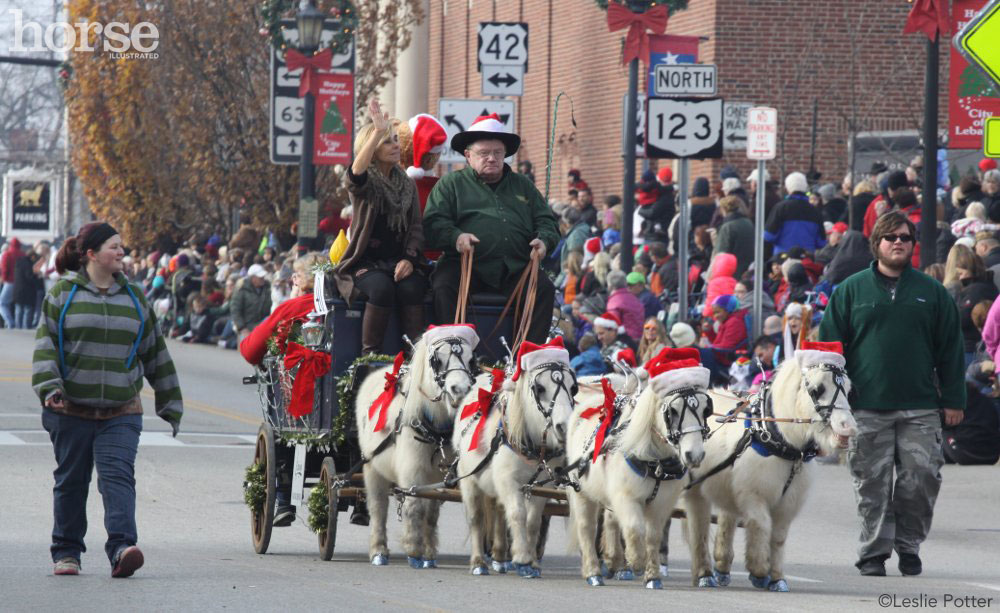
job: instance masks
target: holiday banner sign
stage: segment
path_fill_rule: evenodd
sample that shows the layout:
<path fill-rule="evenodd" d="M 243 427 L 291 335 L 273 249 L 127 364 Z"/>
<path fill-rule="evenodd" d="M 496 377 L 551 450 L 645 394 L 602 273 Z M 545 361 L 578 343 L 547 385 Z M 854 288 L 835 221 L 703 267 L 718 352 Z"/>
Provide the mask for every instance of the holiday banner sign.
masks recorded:
<path fill-rule="evenodd" d="M 319 165 L 350 164 L 352 157 L 354 92 L 354 76 L 350 74 L 321 74 L 319 78 L 319 84 L 315 104 L 315 121 L 313 163 Z"/>
<path fill-rule="evenodd" d="M 1000 89 L 978 67 L 971 65 L 953 44 L 950 49 L 949 107 L 949 126 L 948 149 L 980 149 L 983 145 L 985 119 L 992 116 L 1000 116 Z M 958 32 L 986 6 L 988 0 L 952 0 L 951 31 Z"/>

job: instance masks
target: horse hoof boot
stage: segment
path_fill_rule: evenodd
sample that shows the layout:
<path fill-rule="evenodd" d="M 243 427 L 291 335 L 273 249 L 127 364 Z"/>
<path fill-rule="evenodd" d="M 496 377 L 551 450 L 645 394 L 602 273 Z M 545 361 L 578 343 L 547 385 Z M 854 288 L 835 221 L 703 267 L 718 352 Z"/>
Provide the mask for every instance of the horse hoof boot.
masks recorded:
<path fill-rule="evenodd" d="M 388 555 L 380 553 L 372 556 L 371 561 L 371 566 L 384 566 L 388 565 Z"/>
<path fill-rule="evenodd" d="M 515 563 L 515 567 L 519 576 L 525 578 L 540 578 L 541 574 L 540 569 L 534 567 L 529 564 L 519 564 Z"/>
<path fill-rule="evenodd" d="M 486 565 L 482 565 L 476 567 L 472 569 L 471 574 L 474 576 L 489 576 L 489 570 Z"/>
<path fill-rule="evenodd" d="M 611 578 L 611 574 L 609 569 L 606 564 L 607 563 L 602 562 L 601 564 L 600 571 L 601 575 L 606 578 Z"/>
<path fill-rule="evenodd" d="M 588 577 L 586 581 L 589 586 L 596 587 L 605 585 L 604 578 L 600 575 L 595 575 Z"/>
<path fill-rule="evenodd" d="M 437 568 L 437 563 L 435 559 L 424 559 L 422 564 L 422 568 L 426 569 L 430 569 Z"/>
<path fill-rule="evenodd" d="M 407 561 L 411 568 L 416 569 L 420 569 L 424 568 L 424 561 L 422 558 L 418 557 L 407 556 Z"/>
<path fill-rule="evenodd" d="M 615 579 L 621 581 L 630 581 L 634 580 L 635 576 L 632 569 L 627 569 L 619 570 L 615 575 Z"/>
<path fill-rule="evenodd" d="M 731 581 L 731 574 L 727 572 L 722 572 L 716 569 L 713 572 L 719 586 L 724 587 L 730 585 Z"/>
<path fill-rule="evenodd" d="M 662 581 L 659 579 L 653 579 L 645 582 L 645 589 L 651 589 L 658 590 L 663 589 Z"/>
<path fill-rule="evenodd" d="M 761 577 L 758 577 L 752 574 L 749 574 L 749 579 L 753 586 L 760 589 L 767 589 L 770 583 L 770 579 L 769 575 Z"/>
<path fill-rule="evenodd" d="M 509 560 L 502 563 L 505 572 L 508 571 L 512 571 L 516 569 L 515 564 L 511 561 Z"/>
<path fill-rule="evenodd" d="M 659 569 L 661 577 L 666 578 L 670 577 L 669 576 L 669 572 L 668 565 L 664 564 L 660 564 Z"/>
<path fill-rule="evenodd" d="M 784 579 L 780 579 L 775 581 L 770 582 L 768 589 L 773 592 L 790 592 L 789 587 L 787 583 Z"/>
<path fill-rule="evenodd" d="M 704 577 L 700 577 L 698 581 L 698 588 L 712 588 L 719 587 L 719 583 L 714 576 L 706 576 Z"/>
<path fill-rule="evenodd" d="M 492 569 L 496 572 L 500 574 L 505 574 L 508 569 L 505 562 L 499 561 L 494 559 L 491 563 Z"/>

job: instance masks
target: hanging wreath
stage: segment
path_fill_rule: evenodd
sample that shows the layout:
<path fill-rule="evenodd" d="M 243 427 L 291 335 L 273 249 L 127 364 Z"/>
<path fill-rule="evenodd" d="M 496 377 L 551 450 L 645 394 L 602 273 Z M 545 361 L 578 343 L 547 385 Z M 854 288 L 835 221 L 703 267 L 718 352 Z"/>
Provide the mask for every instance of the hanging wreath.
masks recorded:
<path fill-rule="evenodd" d="M 259 31 L 260 35 L 268 37 L 272 46 L 280 53 L 287 49 L 291 44 L 284 36 L 284 27 L 281 23 L 283 18 L 294 18 L 295 9 L 297 3 L 293 0 L 265 0 L 261 5 L 261 14 L 263 21 L 263 25 Z M 328 0 L 325 4 L 332 5 L 329 9 L 330 17 L 339 22 L 340 27 L 335 33 L 328 46 L 336 55 L 347 51 L 352 40 L 358 24 L 357 13 L 352 2 L 348 0 Z M 321 46 L 317 51 L 322 51 L 325 47 Z"/>
<path fill-rule="evenodd" d="M 246 468 L 244 481 L 243 485 L 244 489 L 244 502 L 253 512 L 259 512 L 263 509 L 266 499 L 266 481 L 264 471 L 264 465 L 260 463 L 255 463 L 250 465 Z"/>
<path fill-rule="evenodd" d="M 316 484 L 311 490 L 307 500 L 307 508 L 309 512 L 307 524 L 310 530 L 315 533 L 319 533 L 327 530 L 329 511 L 328 487 L 326 483 L 321 482 Z"/>
<path fill-rule="evenodd" d="M 73 68 L 69 60 L 61 62 L 58 68 L 58 82 L 63 92 L 68 88 L 73 75 Z"/>
<path fill-rule="evenodd" d="M 671 13 L 677 11 L 683 10 L 687 8 L 687 0 L 624 0 L 615 3 L 622 4 L 631 11 L 640 13 L 656 6 L 663 5 L 667 6 Z M 609 2 L 609 0 L 595 0 L 596 5 L 603 10 L 607 10 Z"/>
<path fill-rule="evenodd" d="M 392 364 L 394 357 L 382 354 L 370 354 L 357 358 L 336 380 L 336 387 L 339 410 L 331 426 L 331 435 L 334 436 L 337 444 L 343 444 L 350 426 L 351 419 L 354 414 L 354 396 L 352 388 L 356 371 L 359 366 L 372 363 L 387 364 Z"/>

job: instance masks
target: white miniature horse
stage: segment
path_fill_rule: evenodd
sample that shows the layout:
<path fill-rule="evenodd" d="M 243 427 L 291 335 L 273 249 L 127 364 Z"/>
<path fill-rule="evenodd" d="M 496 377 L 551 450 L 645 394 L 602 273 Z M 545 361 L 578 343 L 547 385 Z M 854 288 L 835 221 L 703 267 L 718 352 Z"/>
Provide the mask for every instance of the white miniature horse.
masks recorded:
<path fill-rule="evenodd" d="M 753 586 L 780 592 L 789 591 L 783 570 L 784 549 L 790 525 L 801 509 L 811 480 L 811 459 L 819 450 L 828 455 L 836 452 L 836 436 L 847 437 L 856 435 L 856 423 L 847 403 L 851 385 L 844 369 L 845 361 L 839 351 L 839 343 L 808 343 L 791 358 L 782 363 L 772 384 L 763 388 L 764 393 L 756 398 L 752 417 L 784 419 L 788 421 L 747 421 L 744 414 L 738 413 L 714 431 L 706 444 L 707 457 L 700 471 L 692 471 L 690 488 L 685 495 L 687 536 L 692 558 L 692 582 L 699 587 L 728 586 L 733 555 L 733 534 L 739 520 L 743 519 L 746 531 L 746 565 Z M 716 567 L 713 574 L 708 548 L 710 515 L 713 505 L 719 510 L 715 550 Z"/>
<path fill-rule="evenodd" d="M 708 432 L 706 423 L 712 413 L 712 403 L 706 391 L 711 373 L 699 364 L 697 350 L 666 349 L 644 366 L 651 378 L 649 384 L 632 403 L 628 397 L 618 400 L 620 414 L 615 418 L 610 381 L 603 393 L 583 392 L 576 399 L 582 409 L 570 421 L 566 458 L 570 461 L 569 479 L 577 485 L 567 488 L 571 519 L 582 554 L 582 575 L 592 587 L 604 585 L 596 545 L 598 514 L 604 506 L 609 512 L 604 515 L 604 549 L 611 571 L 618 570 L 616 578 L 630 580 L 638 570 L 642 572 L 646 588 L 661 589 L 659 553 L 665 525 L 681 493 L 687 468 L 697 467 L 704 457 L 703 438 Z M 619 529 L 625 534 L 625 556 L 621 553 Z M 601 407 L 601 419 L 595 420 L 591 407 Z M 621 568 L 623 556 L 627 566 Z"/>
<path fill-rule="evenodd" d="M 372 565 L 381 566 L 388 563 L 386 521 L 389 495 L 392 484 L 404 489 L 439 481 L 443 475 L 438 464 L 447 464 L 447 458 L 435 458 L 438 452 L 445 455 L 458 407 L 474 382 L 472 373 L 473 351 L 479 340 L 473 327 L 468 325 L 432 326 L 415 345 L 407 367 L 383 367 L 369 374 L 358 390 L 355 409 L 360 449 L 365 462 L 363 469 L 365 487 L 371 521 L 370 556 Z M 437 520 L 440 502 L 408 497 L 403 504 L 404 528 L 403 543 L 410 565 L 415 568 L 432 568 L 436 566 L 437 540 Z M 401 353 L 395 364 L 401 364 Z M 383 410 L 381 400 L 388 403 Z"/>
<path fill-rule="evenodd" d="M 481 375 L 477 381 L 479 387 L 496 390 L 495 395 L 463 420 L 459 419 L 454 431 L 453 445 L 459 457 L 457 473 L 468 524 L 472 549 L 470 564 L 472 575 L 489 575 L 483 550 L 484 530 L 494 528 L 500 521 L 487 525 L 487 510 L 502 508 L 511 537 L 513 567 L 521 577 L 540 577 L 540 571 L 537 565 L 537 542 L 546 498 L 526 497 L 523 488 L 537 478 L 547 477 L 546 469 L 553 469 L 563 464 L 566 424 L 573 410 L 573 400 L 577 390 L 576 380 L 561 338 L 557 338 L 549 344 L 540 346 L 527 342 L 522 343 L 513 377 L 503 383 L 503 389 L 491 388 L 489 375 Z M 479 403 L 479 391 L 475 390 L 466 398 L 467 403 Z M 496 570 L 504 572 L 506 568 L 502 563 L 493 565 Z"/>

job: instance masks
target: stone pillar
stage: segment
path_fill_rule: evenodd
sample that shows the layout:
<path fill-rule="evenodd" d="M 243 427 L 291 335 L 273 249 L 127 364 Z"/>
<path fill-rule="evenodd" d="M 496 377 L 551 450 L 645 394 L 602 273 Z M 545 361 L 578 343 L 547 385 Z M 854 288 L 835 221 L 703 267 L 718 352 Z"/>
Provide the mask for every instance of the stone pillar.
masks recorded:
<path fill-rule="evenodd" d="M 379 100 L 383 111 L 389 114 L 390 117 L 397 117 L 396 108 L 396 78 L 390 78 L 384 86 L 380 88 L 377 94 Z M 393 44 L 393 41 L 386 40 L 384 36 L 380 34 L 378 45 L 380 53 L 388 45 Z M 396 0 L 379 0 L 379 13 L 383 12 L 386 6 Z"/>
<path fill-rule="evenodd" d="M 436 108 L 429 111 L 427 107 L 429 94 L 429 37 L 430 5 L 429 0 L 422 0 L 424 20 L 413 28 L 409 47 L 398 56 L 397 65 L 397 76 L 395 80 L 395 99 L 397 116 L 404 121 L 419 113 L 436 113 Z"/>

